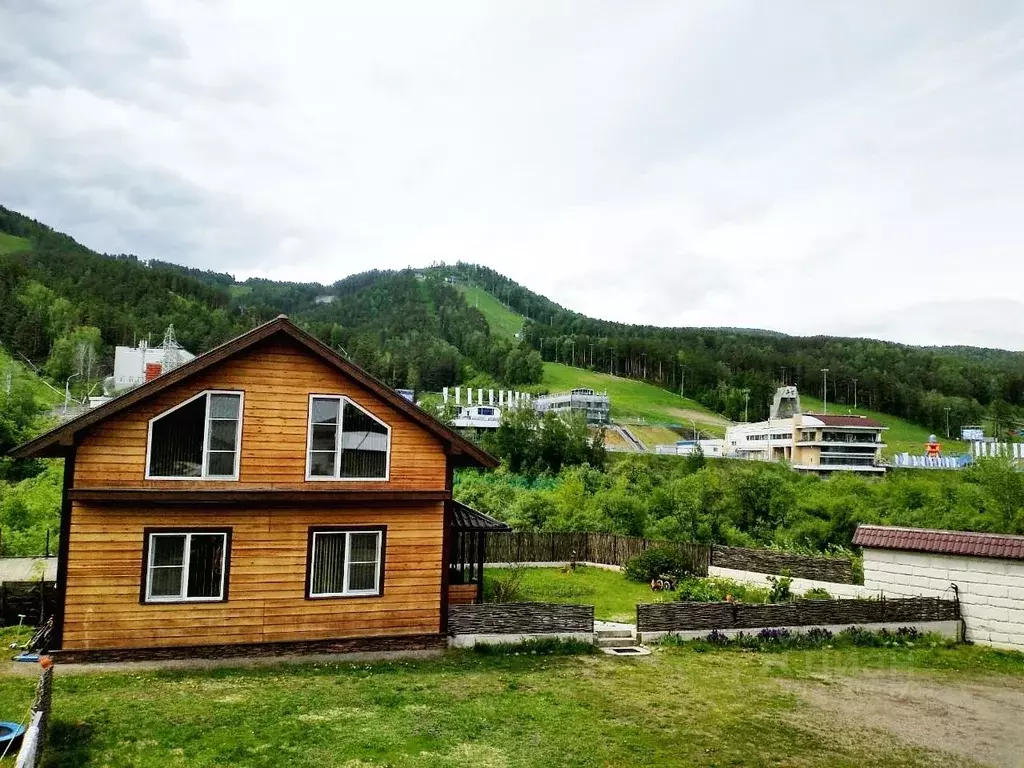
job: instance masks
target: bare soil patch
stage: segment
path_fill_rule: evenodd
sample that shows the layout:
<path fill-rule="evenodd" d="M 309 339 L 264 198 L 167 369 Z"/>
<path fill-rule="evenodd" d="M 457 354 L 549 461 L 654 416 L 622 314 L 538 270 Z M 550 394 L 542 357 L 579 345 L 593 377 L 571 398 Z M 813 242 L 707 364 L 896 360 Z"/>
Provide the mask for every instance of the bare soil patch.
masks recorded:
<path fill-rule="evenodd" d="M 867 728 L 880 730 L 908 745 L 955 754 L 971 765 L 977 764 L 997 768 L 1024 768 L 1024 679 L 1001 677 L 955 681 L 902 673 L 866 673 L 852 678 L 830 677 L 815 681 L 785 682 L 784 686 L 798 694 L 817 709 L 817 713 L 805 713 L 800 717 L 816 717 L 823 713 L 838 729 Z"/>

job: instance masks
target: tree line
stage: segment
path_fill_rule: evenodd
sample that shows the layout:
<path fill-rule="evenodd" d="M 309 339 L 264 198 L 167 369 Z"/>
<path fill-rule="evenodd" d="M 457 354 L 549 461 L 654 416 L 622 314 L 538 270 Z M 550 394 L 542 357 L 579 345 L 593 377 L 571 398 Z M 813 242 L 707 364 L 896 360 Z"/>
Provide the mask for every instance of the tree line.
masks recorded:
<path fill-rule="evenodd" d="M 527 318 L 523 338 L 543 359 L 621 376 L 640 379 L 698 400 L 705 406 L 735 420 L 766 418 L 772 395 L 779 384 L 795 384 L 801 392 L 839 404 L 859 406 L 892 414 L 944 433 L 948 422 L 951 432 L 989 418 L 1001 433 L 1017 425 L 1024 402 L 1024 354 L 999 350 L 965 347 L 929 348 L 860 338 L 796 337 L 772 332 L 746 329 L 672 328 L 624 324 L 590 318 L 566 309 L 484 266 L 461 264 L 437 267 L 440 273 L 477 283 Z"/>

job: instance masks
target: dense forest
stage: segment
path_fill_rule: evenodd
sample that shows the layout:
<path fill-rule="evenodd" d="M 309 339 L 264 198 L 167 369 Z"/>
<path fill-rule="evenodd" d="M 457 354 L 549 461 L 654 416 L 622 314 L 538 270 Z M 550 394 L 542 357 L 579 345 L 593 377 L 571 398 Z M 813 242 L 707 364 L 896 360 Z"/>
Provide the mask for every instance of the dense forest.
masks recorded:
<path fill-rule="evenodd" d="M 920 423 L 942 434 L 948 419 L 954 434 L 962 426 L 990 420 L 1000 433 L 1016 425 L 1024 399 L 1024 353 L 968 347 L 924 348 L 866 339 L 823 337 L 795 337 L 767 331 L 703 328 L 666 328 L 622 324 L 590 318 L 563 308 L 486 267 L 461 263 L 438 271 L 481 286 L 528 320 L 524 329 L 525 341 L 547 360 L 645 380 L 688 396 L 735 420 L 741 418 L 749 394 L 750 419 L 765 418 L 772 394 L 780 383 L 796 384 L 803 393 L 823 397 L 823 368 L 828 368 L 828 402 L 853 403 Z"/>
<path fill-rule="evenodd" d="M 555 473 L 516 474 L 506 467 L 491 473 L 468 471 L 458 474 L 454 492 L 457 499 L 508 522 L 519 530 L 598 531 L 672 540 L 779 548 L 794 551 L 814 552 L 848 550 L 858 522 L 920 527 L 1024 534 L 1024 475 L 1004 460 L 983 460 L 964 472 L 893 471 L 880 480 L 840 473 L 825 479 L 792 471 L 785 465 L 731 460 L 705 460 L 700 454 L 686 459 L 647 455 L 621 454 L 610 456 L 605 471 L 585 464 L 566 464 Z"/>
<path fill-rule="evenodd" d="M 65 381 L 74 373 L 81 377 L 74 385 L 80 389 L 91 374 L 110 369 L 113 346 L 146 340 L 158 344 L 168 326 L 173 325 L 178 343 L 199 354 L 283 312 L 391 386 L 433 390 L 482 374 L 510 386 L 540 382 L 541 356 L 525 345 L 491 335 L 483 314 L 468 305 L 461 291 L 430 271 L 370 272 L 347 278 L 329 286 L 253 279 L 237 284 L 230 275 L 185 268 L 157 261 L 145 262 L 134 256 L 101 256 L 39 223 L 0 207 L 0 232 L 26 239 L 30 247 L 0 255 L 0 345 L 42 367 L 54 380 Z"/>

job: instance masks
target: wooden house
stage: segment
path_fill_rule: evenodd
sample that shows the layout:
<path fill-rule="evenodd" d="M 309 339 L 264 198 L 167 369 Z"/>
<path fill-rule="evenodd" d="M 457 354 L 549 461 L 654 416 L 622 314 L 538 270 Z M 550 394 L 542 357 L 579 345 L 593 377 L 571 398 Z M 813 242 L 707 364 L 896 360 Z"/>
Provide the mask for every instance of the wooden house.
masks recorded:
<path fill-rule="evenodd" d="M 494 458 L 281 316 L 15 449 L 15 457 L 63 457 L 65 465 L 55 626 L 51 646 L 59 660 L 101 660 L 428 648 L 445 643 L 448 602 L 480 599 L 484 532 L 508 527 L 451 500 L 454 467 L 494 467 Z"/>

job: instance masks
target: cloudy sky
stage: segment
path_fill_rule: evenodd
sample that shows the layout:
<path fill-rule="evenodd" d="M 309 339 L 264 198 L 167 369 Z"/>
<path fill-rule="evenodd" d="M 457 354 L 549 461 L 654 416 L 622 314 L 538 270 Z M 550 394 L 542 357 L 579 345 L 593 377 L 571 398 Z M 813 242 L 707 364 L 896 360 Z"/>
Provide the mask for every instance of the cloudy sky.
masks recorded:
<path fill-rule="evenodd" d="M 968 343 L 1024 350 L 1024 5 L 1017 0 L 669 1 L 348 2 L 300 0 L 0 0 L 0 202 L 37 218 L 100 251 L 125 252 L 248 276 L 330 282 L 357 271 L 462 260 L 484 263 L 572 309 L 608 319 L 655 324 L 760 327 L 802 334 L 857 334 L 917 343 Z"/>

